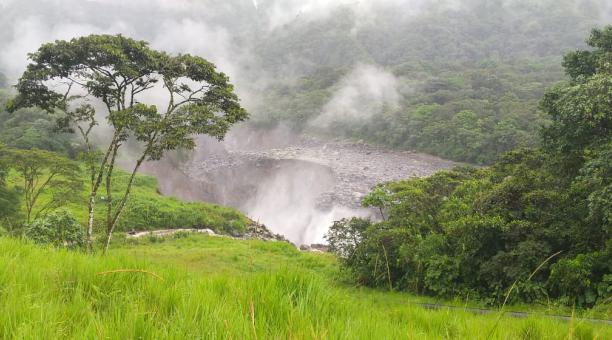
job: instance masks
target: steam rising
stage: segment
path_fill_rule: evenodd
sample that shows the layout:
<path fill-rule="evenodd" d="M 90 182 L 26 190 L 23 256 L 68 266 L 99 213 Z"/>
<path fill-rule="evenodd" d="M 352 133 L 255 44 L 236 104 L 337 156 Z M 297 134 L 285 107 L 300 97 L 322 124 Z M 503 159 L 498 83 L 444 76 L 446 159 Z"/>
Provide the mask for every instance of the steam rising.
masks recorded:
<path fill-rule="evenodd" d="M 346 123 L 362 123 L 373 116 L 382 112 L 385 108 L 390 109 L 396 109 L 398 105 L 401 95 L 399 91 L 400 82 L 393 74 L 373 65 L 357 65 L 354 70 L 341 80 L 339 88 L 334 94 L 331 100 L 324 106 L 323 111 L 317 118 L 312 121 L 312 126 L 324 128 L 331 125 Z"/>

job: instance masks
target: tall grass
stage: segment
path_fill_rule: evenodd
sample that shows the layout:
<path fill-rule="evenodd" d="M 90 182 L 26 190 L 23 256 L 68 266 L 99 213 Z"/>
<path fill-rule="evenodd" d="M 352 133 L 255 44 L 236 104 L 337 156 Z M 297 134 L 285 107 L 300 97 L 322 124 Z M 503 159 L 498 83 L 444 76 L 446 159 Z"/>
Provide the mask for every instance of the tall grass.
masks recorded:
<path fill-rule="evenodd" d="M 0 338 L 43 339 L 61 338 L 76 339 L 100 338 L 141 339 L 165 338 L 176 339 L 203 338 L 222 339 L 483 339 L 495 322 L 495 317 L 471 314 L 459 311 L 430 311 L 411 305 L 388 305 L 371 298 L 356 299 L 341 289 L 336 288 L 319 276 L 292 266 L 272 271 L 240 275 L 215 275 L 178 269 L 116 254 L 105 257 L 97 257 L 71 252 L 40 248 L 22 241 L 0 238 Z M 604 325 L 577 324 L 548 319 L 517 319 L 503 317 L 493 339 L 573 339 L 612 338 L 612 329 Z M 136 269 L 141 271 L 110 272 L 118 269 Z"/>

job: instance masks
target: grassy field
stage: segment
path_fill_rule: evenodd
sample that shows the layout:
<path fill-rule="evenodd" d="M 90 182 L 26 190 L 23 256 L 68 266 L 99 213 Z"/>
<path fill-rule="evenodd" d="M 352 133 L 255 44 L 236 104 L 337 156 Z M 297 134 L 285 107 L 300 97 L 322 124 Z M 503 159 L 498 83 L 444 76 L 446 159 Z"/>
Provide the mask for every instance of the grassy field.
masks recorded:
<path fill-rule="evenodd" d="M 136 241 L 118 237 L 110 256 L 102 257 L 38 247 L 21 241 L 0 238 L 0 338 L 68 338 L 77 339 L 100 338 L 143 339 L 157 338 L 270 339 L 594 339 L 612 339 L 612 327 L 604 324 L 592 323 L 576 318 L 568 322 L 542 317 L 515 318 L 503 316 L 498 320 L 498 314 L 478 315 L 459 310 L 425 310 L 416 303 L 420 300 L 404 294 L 353 288 L 344 284 L 333 257 L 327 254 L 303 254 L 286 243 L 236 240 L 225 238 L 181 234 L 169 239 L 146 238 Z M 114 272 L 123 269 L 140 271 Z"/>

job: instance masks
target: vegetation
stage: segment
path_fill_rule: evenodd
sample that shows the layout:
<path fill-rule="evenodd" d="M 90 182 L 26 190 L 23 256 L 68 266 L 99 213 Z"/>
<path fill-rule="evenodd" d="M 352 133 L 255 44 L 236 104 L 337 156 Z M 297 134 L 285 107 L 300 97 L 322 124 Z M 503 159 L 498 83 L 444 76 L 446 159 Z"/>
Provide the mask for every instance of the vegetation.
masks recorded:
<path fill-rule="evenodd" d="M 566 55 L 563 64 L 572 81 L 553 87 L 544 97 L 540 106 L 552 122 L 542 131 L 544 147 L 540 149 L 522 149 L 509 152 L 489 168 L 462 168 L 440 172 L 431 177 L 384 184 L 374 190 L 363 202 L 367 205 L 377 207 L 386 212 L 386 220 L 376 223 L 357 219 L 338 221 L 327 236 L 332 248 L 342 259 L 343 264 L 361 284 L 447 297 L 454 296 L 476 298 L 493 303 L 503 303 L 506 299 L 535 302 L 553 299 L 569 305 L 586 306 L 609 303 L 612 296 L 612 126 L 611 87 L 612 25 L 600 30 L 595 28 L 587 42 L 594 50 L 572 52 Z"/>
<path fill-rule="evenodd" d="M 149 48 L 148 44 L 121 36 L 95 35 L 45 44 L 29 56 L 31 61 L 18 83 L 15 98 L 1 91 L 0 135 L 0 338 L 314 338 L 381 339 L 413 338 L 518 339 L 579 339 L 612 338 L 610 325 L 587 319 L 593 315 L 610 320 L 612 311 L 612 26 L 592 30 L 586 49 L 567 53 L 559 68 L 558 51 L 579 45 L 580 35 L 606 3 L 596 0 L 573 1 L 468 0 L 457 9 L 445 2 L 424 6 L 421 15 L 409 20 L 398 13 L 377 13 L 361 26 L 354 25 L 359 14 L 344 5 L 314 21 L 299 19 L 250 42 L 255 44 L 253 74 L 273 78 L 260 98 L 256 123 L 268 126 L 284 121 L 300 132 L 356 138 L 400 148 L 417 149 L 453 159 L 492 166 L 485 168 L 460 167 L 428 177 L 381 184 L 362 200 L 364 206 L 377 209 L 383 220 L 345 219 L 334 223 L 327 236 L 333 254 L 302 253 L 290 244 L 177 233 L 171 238 L 129 238 L 125 231 L 173 228 L 209 228 L 221 234 L 243 235 L 251 220 L 236 210 L 207 203 L 185 202 L 161 195 L 155 178 L 136 174 L 143 162 L 159 160 L 170 151 L 195 148 L 195 137 L 202 134 L 222 139 L 232 125 L 248 117 L 226 76 L 203 58 L 187 55 L 172 56 Z M 337 96 L 361 86 L 382 90 L 380 103 L 342 101 Z M 524 319 L 511 318 L 503 312 L 509 307 L 570 316 L 569 321 L 536 313 Z M 116 170 L 118 156 L 130 144 L 136 154 L 131 171 Z M 424 310 L 419 302 L 459 301 L 465 309 Z M 165 90 L 167 106 L 164 110 L 145 102 L 147 92 Z M 92 137 L 102 124 L 111 132 L 103 148 Z M 502 306 L 480 316 L 470 313 L 467 306 Z M 351 119 L 343 119 L 332 105 L 338 101 Z M 108 256 L 90 253 L 95 249 L 106 251 L 112 243 L 116 250 Z M 545 88 L 561 78 L 564 69 L 568 79 L 544 92 Z M 321 124 L 316 121 L 327 113 L 332 117 Z M 7 83 L 0 74 L 0 88 Z M 359 69 L 369 74 L 354 76 Z"/>
<path fill-rule="evenodd" d="M 24 108 L 11 113 L 5 109 L 7 102 L 10 97 L 7 92 L 0 85 L 0 143 L 8 147 L 19 149 L 38 149 L 52 151 L 71 158 L 75 158 L 80 150 L 80 145 L 74 140 L 70 134 L 57 132 L 56 121 L 58 117 L 54 114 L 50 114 L 39 108 Z"/>
<path fill-rule="evenodd" d="M 18 95 L 10 99 L 2 92 L 0 101 L 8 110 L 0 110 L 2 135 L 12 137 L 0 151 L 1 178 L 2 224 L 12 235 L 26 235 L 39 242 L 78 247 L 81 243 L 65 237 L 66 228 L 59 224 L 54 232 L 50 223 L 65 221 L 70 228 L 79 222 L 86 226 L 87 249 L 92 250 L 94 232 L 105 235 L 104 252 L 108 247 L 114 230 L 145 230 L 157 228 L 210 228 L 221 233 L 243 234 L 250 220 L 235 210 L 203 203 L 190 203 L 160 196 L 155 179 L 135 175 L 144 160 L 158 160 L 169 150 L 194 148 L 196 134 L 207 134 L 221 139 L 232 124 L 246 118 L 246 112 L 241 108 L 226 75 L 215 71 L 214 65 L 201 58 L 188 55 L 174 57 L 149 49 L 146 43 L 119 36 L 92 36 L 46 44 L 30 56 L 32 62 L 17 84 Z M 100 101 L 107 109 L 107 121 L 114 132 L 106 151 L 100 152 L 91 135 L 99 125 L 97 112 L 89 102 L 92 98 Z M 158 112 L 156 107 L 143 105 L 140 97 L 153 88 L 159 81 L 168 92 L 169 103 L 166 112 Z M 141 143 L 141 153 L 130 174 L 114 169 L 121 146 L 129 142 L 134 150 Z M 67 133 L 78 131 L 82 140 L 80 144 L 72 141 Z M 61 217 L 51 212 L 63 206 L 71 212 Z M 102 196 L 98 192 L 103 183 L 106 191 Z M 84 199 L 82 190 L 88 190 L 88 199 Z M 64 157 L 80 158 L 80 163 Z M 104 226 L 95 218 L 105 218 Z M 56 86 L 57 82 L 66 86 Z"/>
<path fill-rule="evenodd" d="M 563 338 L 580 339 L 607 338 L 611 336 L 610 328 L 602 324 L 591 324 L 577 318 L 569 322 L 539 317 L 520 318 L 502 317 L 503 327 L 496 326 L 497 315 L 477 315 L 459 310 L 431 311 L 410 303 L 407 297 L 345 288 L 324 278 L 320 271 L 327 273 L 334 260 L 326 255 L 302 254 L 288 244 L 278 242 L 242 241 L 202 236 L 190 236 L 158 243 L 121 246 L 107 257 L 89 256 L 80 253 L 40 248 L 18 241 L 0 238 L 0 280 L 3 288 L 0 292 L 0 336 L 10 338 L 61 337 L 71 339 L 96 337 L 111 338 L 230 338 L 252 339 L 267 338 L 394 339 L 408 337 L 421 338 L 498 339 L 519 338 L 556 339 Z M 239 268 L 227 272 L 236 263 Z M 250 257 L 252 261 L 246 261 L 242 256 Z"/>
<path fill-rule="evenodd" d="M 57 121 L 58 128 L 67 131 L 78 130 L 87 149 L 85 157 L 91 180 L 88 208 L 87 234 L 88 248 L 92 251 L 95 199 L 104 179 L 106 187 L 106 242 L 103 252 L 107 251 L 114 229 L 127 202 L 136 173 L 145 160 L 160 160 L 166 151 L 181 149 L 193 149 L 195 145 L 194 136 L 204 134 L 221 139 L 232 124 L 246 119 L 247 113 L 240 105 L 227 76 L 216 71 L 214 65 L 202 58 L 189 55 L 172 56 L 149 48 L 147 42 L 134 40 L 118 35 L 92 35 L 70 40 L 44 44 L 36 52 L 29 55 L 31 62 L 17 83 L 18 95 L 7 103 L 10 112 L 25 107 L 39 107 L 52 114 L 62 113 Z M 114 203 L 112 186 L 114 165 L 120 149 L 131 137 L 142 149 L 119 201 Z M 96 114 L 100 115 L 89 101 L 101 102 L 106 109 L 104 114 L 111 131 L 111 139 L 100 156 L 91 139 L 91 133 L 98 124 Z M 159 112 L 156 106 L 142 103 L 143 97 L 155 87 L 159 81 L 166 91 L 167 109 Z"/>
<path fill-rule="evenodd" d="M 15 170 L 21 183 L 19 190 L 23 195 L 25 207 L 25 224 L 29 224 L 32 220 L 42 216 L 47 212 L 62 206 L 79 194 L 83 187 L 80 178 L 80 167 L 77 163 L 51 152 L 37 149 L 24 150 L 4 148 L 0 153 L 3 163 Z M 44 191 L 47 198 L 44 202 L 39 201 Z"/>
<path fill-rule="evenodd" d="M 203 202 L 185 202 L 172 197 L 167 197 L 160 194 L 156 178 L 138 174 L 134 180 L 131 198 L 127 204 L 125 210 L 117 224 L 117 229 L 121 231 L 139 231 L 159 229 L 186 228 L 209 228 L 219 233 L 240 235 L 244 233 L 248 224 L 252 223 L 246 216 L 234 209 Z M 14 235 L 22 235 L 29 227 L 23 218 L 19 218 L 20 213 L 24 216 L 26 208 L 23 191 L 19 189 L 22 178 L 15 170 L 7 176 L 3 189 L 6 194 L 5 199 L 11 203 L 0 207 L 4 209 L 12 209 L 12 215 L 2 215 L 4 219 L 0 223 Z M 83 208 L 86 204 L 89 191 L 86 184 L 84 184 L 81 190 L 71 195 L 70 200 L 63 200 L 61 205 L 56 207 L 65 209 L 73 216 L 80 225 L 85 226 L 88 218 L 87 211 Z M 112 190 L 116 193 L 124 192 L 130 176 L 127 172 L 117 170 L 116 176 Z M 98 205 L 97 213 L 100 217 L 96 230 L 102 231 L 105 202 L 105 196 L 99 195 L 96 200 Z M 41 191 L 38 199 L 41 205 L 47 205 L 55 198 L 55 189 L 46 189 Z M 58 209 L 51 209 L 40 215 L 38 219 L 32 222 L 46 225 L 48 220 L 47 215 Z M 81 183 L 87 183 L 88 179 L 84 172 L 80 172 L 81 177 L 72 179 Z"/>
<path fill-rule="evenodd" d="M 240 106 L 227 77 L 222 73 L 216 72 L 213 64 L 201 58 L 188 55 L 172 57 L 164 53 L 149 49 L 146 42 L 134 40 L 120 36 L 92 35 L 87 37 L 45 44 L 29 56 L 32 61 L 16 85 L 19 95 L 7 103 L 10 111 L 25 107 L 37 106 L 51 113 L 64 112 L 58 120 L 58 127 L 67 131 L 78 130 L 88 150 L 86 157 L 91 180 L 88 208 L 87 235 L 88 249 L 92 251 L 95 199 L 104 178 L 106 183 L 106 252 L 116 225 L 129 197 L 136 173 L 145 160 L 160 160 L 166 151 L 181 149 L 191 149 L 195 147 L 194 135 L 207 134 L 221 139 L 232 124 L 245 119 L 248 115 Z M 112 186 L 114 165 L 120 148 L 131 137 L 142 144 L 142 150 L 119 202 L 114 204 Z M 112 129 L 112 139 L 100 158 L 89 136 L 97 124 L 96 110 L 87 100 L 96 99 L 104 104 L 109 125 Z M 168 94 L 168 108 L 160 113 L 155 105 L 149 106 L 141 103 L 139 96 L 155 87 L 156 83 L 161 81 Z M 65 89 L 57 90 L 56 83 L 66 83 Z"/>
<path fill-rule="evenodd" d="M 164 229 L 171 228 L 209 228 L 221 234 L 241 235 L 245 232 L 248 224 L 253 223 L 245 215 L 235 209 L 204 202 L 185 202 L 172 197 L 163 196 L 159 192 L 157 180 L 153 177 L 138 175 L 134 182 L 133 192 L 119 221 L 117 227 L 119 231 Z M 115 191 L 122 192 L 129 179 L 129 173 L 118 171 L 115 183 Z M 103 202 L 103 196 L 98 198 Z"/>
<path fill-rule="evenodd" d="M 545 0 L 541 1 L 519 0 L 492 1 L 486 0 L 467 0 L 462 2 L 442 1 L 421 3 L 408 11 L 405 3 L 398 2 L 371 8 L 366 19 L 352 5 L 342 6 L 322 18 L 309 20 L 299 17 L 262 38 L 255 39 L 257 56 L 265 73 L 273 78 L 260 107 L 254 108 L 253 119 L 264 125 L 275 125 L 280 119 L 296 129 L 335 137 L 342 136 L 395 147 L 422 151 L 450 159 L 478 164 L 490 164 L 505 152 L 522 147 L 534 147 L 539 144 L 538 129 L 550 119 L 539 112 L 538 105 L 545 89 L 563 77 L 563 71 L 559 66 L 559 56 L 568 49 L 584 48 L 583 37 L 591 28 L 607 22 L 606 14 L 608 2 L 604 0 L 566 1 Z M 363 109 L 367 104 L 357 100 L 355 119 L 342 119 L 343 112 L 351 101 L 338 108 L 328 106 L 343 89 L 354 90 L 371 86 L 390 91 L 366 76 L 351 82 L 351 73 L 360 65 L 374 65 L 380 70 L 391 74 L 397 83 L 398 99 L 368 110 Z M 327 110 L 334 118 L 328 124 L 312 125 L 313 120 Z"/>
<path fill-rule="evenodd" d="M 85 238 L 84 231 L 81 224 L 66 210 L 57 210 L 47 215 L 43 218 L 40 218 L 27 225 L 24 235 L 36 243 L 43 244 L 50 244 L 59 248 L 63 247 L 74 250 L 79 249 L 84 249 L 85 243 Z"/>
<path fill-rule="evenodd" d="M 13 217 L 16 216 L 19 211 L 19 198 L 18 194 L 15 190 L 8 187 L 7 182 L 7 177 L 10 169 L 6 163 L 0 161 L 0 236 L 3 230 L 2 226 L 6 226 L 11 224 L 10 222 Z M 0 145 L 0 152 L 3 151 L 2 145 Z"/>

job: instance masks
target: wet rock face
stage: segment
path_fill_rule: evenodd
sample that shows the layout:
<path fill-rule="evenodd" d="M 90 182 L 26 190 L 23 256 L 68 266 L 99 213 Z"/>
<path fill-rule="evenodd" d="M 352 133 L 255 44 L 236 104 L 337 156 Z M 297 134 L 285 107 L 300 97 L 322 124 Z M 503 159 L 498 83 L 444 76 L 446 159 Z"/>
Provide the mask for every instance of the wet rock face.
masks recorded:
<path fill-rule="evenodd" d="M 407 151 L 390 150 L 361 143 L 322 140 L 314 138 L 282 134 L 276 141 L 264 132 L 250 133 L 239 131 L 229 135 L 226 142 L 220 144 L 208 140 L 200 144 L 195 157 L 181 166 L 182 178 L 173 184 L 164 183 L 164 174 L 157 173 L 164 193 L 210 201 L 239 208 L 254 220 L 264 224 L 274 233 L 281 234 L 297 245 L 325 242 L 323 236 L 334 220 L 352 216 L 376 217 L 376 211 L 360 207 L 361 200 L 377 183 L 433 174 L 437 170 L 452 167 L 454 163 L 431 156 Z"/>
<path fill-rule="evenodd" d="M 275 209 L 281 209 L 289 203 L 298 203 L 312 196 L 317 197 L 322 195 L 335 185 L 334 172 L 329 167 L 312 162 L 289 159 L 273 159 L 265 157 L 255 157 L 246 154 L 239 162 L 226 162 L 211 169 L 210 160 L 199 164 L 195 164 L 187 171 L 193 181 L 199 182 L 203 189 L 207 199 L 222 204 L 252 210 L 259 206 L 259 202 L 273 203 Z M 228 158 L 240 158 L 235 154 L 230 154 Z M 260 217 L 253 214 L 252 218 L 256 219 Z M 316 199 L 311 204 L 316 204 Z"/>

